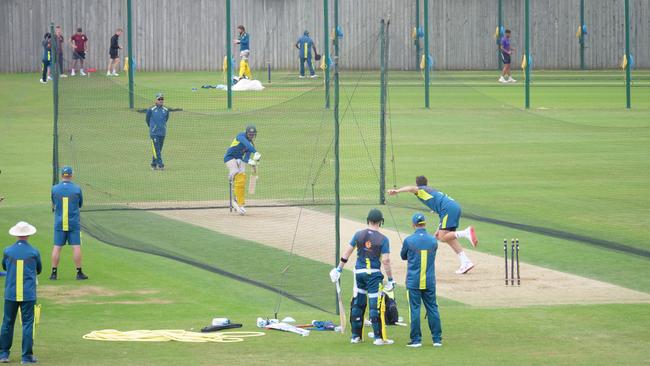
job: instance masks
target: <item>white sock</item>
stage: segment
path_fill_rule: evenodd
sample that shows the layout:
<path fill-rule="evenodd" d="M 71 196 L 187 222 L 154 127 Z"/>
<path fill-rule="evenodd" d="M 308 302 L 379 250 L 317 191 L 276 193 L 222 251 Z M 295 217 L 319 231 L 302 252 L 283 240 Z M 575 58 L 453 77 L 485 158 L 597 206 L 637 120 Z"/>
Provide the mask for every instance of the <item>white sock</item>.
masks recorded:
<path fill-rule="evenodd" d="M 467 228 L 465 229 L 460 231 L 456 231 L 455 233 L 455 237 L 458 238 L 468 238 L 469 236 L 469 228 Z"/>
<path fill-rule="evenodd" d="M 463 252 L 458 253 L 458 255 L 461 265 L 463 265 L 467 263 L 472 262 L 470 260 L 463 251 Z"/>

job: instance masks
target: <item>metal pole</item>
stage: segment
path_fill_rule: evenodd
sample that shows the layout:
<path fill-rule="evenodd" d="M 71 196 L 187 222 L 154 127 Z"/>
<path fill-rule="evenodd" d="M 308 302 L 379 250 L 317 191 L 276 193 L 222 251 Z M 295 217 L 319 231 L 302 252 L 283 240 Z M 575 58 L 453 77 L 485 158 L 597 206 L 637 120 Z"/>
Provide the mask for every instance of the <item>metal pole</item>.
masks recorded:
<path fill-rule="evenodd" d="M 629 0 L 625 0 L 625 56 L 627 61 L 626 70 L 626 108 L 631 110 L 631 73 L 632 61 L 630 55 L 630 23 L 629 4 Z"/>
<path fill-rule="evenodd" d="M 584 0 L 580 0 L 580 29 L 579 33 L 580 35 L 579 39 L 580 49 L 580 64 L 581 70 L 585 70 L 585 60 L 584 56 L 585 46 L 585 39 L 583 29 L 585 23 L 584 22 Z"/>
<path fill-rule="evenodd" d="M 385 164 L 386 142 L 385 138 L 386 116 L 386 99 L 387 95 L 386 86 L 386 75 L 387 67 L 386 62 L 387 48 L 386 50 L 387 44 L 386 40 L 387 36 L 387 27 L 383 18 L 380 22 L 380 68 L 381 72 L 380 77 L 380 153 L 380 172 L 379 203 L 381 205 L 385 204 Z"/>
<path fill-rule="evenodd" d="M 132 24 L 132 0 L 127 0 L 127 26 L 128 50 L 127 48 L 128 56 L 128 64 L 127 62 L 128 71 L 129 103 L 129 108 L 132 109 L 134 108 L 134 86 L 133 49 L 132 45 L 133 43 L 133 39 L 132 35 L 133 31 Z"/>
<path fill-rule="evenodd" d="M 424 65 L 425 67 L 424 73 L 425 77 L 424 85 L 425 91 L 425 108 L 430 108 L 429 87 L 429 44 L 428 7 L 428 0 L 423 0 L 424 10 L 424 53 L 425 61 Z"/>
<path fill-rule="evenodd" d="M 226 0 L 226 41 L 227 63 L 227 81 L 226 79 L 227 87 L 227 108 L 232 110 L 232 77 L 233 73 L 232 68 L 233 63 L 232 60 L 232 49 L 231 26 L 231 0 Z"/>
<path fill-rule="evenodd" d="M 499 71 L 503 68 L 503 61 L 500 54 L 500 44 L 501 30 L 503 26 L 502 11 L 502 0 L 498 0 L 498 16 L 497 33 L 497 39 L 496 41 L 498 50 L 497 54 L 498 64 Z"/>
<path fill-rule="evenodd" d="M 528 109 L 530 108 L 530 59 L 529 40 L 530 37 L 529 32 L 530 28 L 529 21 L 529 0 L 525 0 L 525 55 L 526 59 L 525 72 L 525 108 Z"/>
<path fill-rule="evenodd" d="M 339 96 L 339 40 L 335 30 L 334 44 L 334 115 L 334 129 L 335 181 L 335 264 L 338 263 L 338 259 L 340 258 L 340 171 L 339 148 Z M 334 25 L 336 31 L 339 25 L 338 10 L 339 0 L 334 0 Z M 338 300 L 336 306 L 337 314 L 339 314 Z"/>
<path fill-rule="evenodd" d="M 324 52 L 323 56 L 324 58 L 324 62 L 326 66 L 324 70 L 325 94 L 325 108 L 330 108 L 330 72 L 328 63 L 330 50 L 329 49 L 330 44 L 329 43 L 329 0 L 323 0 L 323 10 L 324 24 L 323 28 L 324 36 L 323 40 L 325 45 L 323 46 Z"/>
<path fill-rule="evenodd" d="M 57 42 L 55 38 L 54 27 L 54 23 L 50 23 L 50 34 L 52 35 L 51 42 L 51 52 L 52 62 L 49 70 L 54 70 L 53 75 L 53 146 L 52 167 L 53 171 L 52 180 L 53 185 L 59 183 L 59 176 L 58 172 L 59 168 L 58 141 L 58 105 L 59 107 L 58 98 L 58 68 L 56 64 L 57 60 Z"/>
<path fill-rule="evenodd" d="M 415 0 L 416 4 L 415 11 L 415 19 L 416 33 L 414 41 L 416 50 L 416 60 L 415 58 L 416 66 L 416 70 L 418 70 L 420 61 L 420 57 L 421 51 L 419 37 L 417 33 L 419 29 L 420 21 L 420 0 Z"/>

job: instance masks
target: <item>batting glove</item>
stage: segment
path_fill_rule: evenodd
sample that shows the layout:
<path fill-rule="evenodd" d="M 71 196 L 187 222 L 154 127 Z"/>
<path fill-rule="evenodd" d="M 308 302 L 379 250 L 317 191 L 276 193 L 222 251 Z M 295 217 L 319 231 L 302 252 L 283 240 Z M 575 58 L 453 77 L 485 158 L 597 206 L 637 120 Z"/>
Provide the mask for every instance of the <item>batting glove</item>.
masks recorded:
<path fill-rule="evenodd" d="M 261 158 L 261 154 L 259 152 L 255 152 L 253 156 L 253 161 L 254 159 L 257 163 Z"/>
<path fill-rule="evenodd" d="M 390 279 L 389 279 L 384 287 L 384 291 L 386 292 L 390 292 L 390 291 L 394 290 L 394 288 L 396 284 L 394 280 Z"/>
<path fill-rule="evenodd" d="M 257 164 L 257 161 L 253 159 L 249 159 L 248 162 L 249 165 L 254 166 Z"/>
<path fill-rule="evenodd" d="M 335 283 L 340 279 L 341 274 L 341 270 L 337 267 L 336 267 L 332 269 L 329 274 L 332 282 Z"/>

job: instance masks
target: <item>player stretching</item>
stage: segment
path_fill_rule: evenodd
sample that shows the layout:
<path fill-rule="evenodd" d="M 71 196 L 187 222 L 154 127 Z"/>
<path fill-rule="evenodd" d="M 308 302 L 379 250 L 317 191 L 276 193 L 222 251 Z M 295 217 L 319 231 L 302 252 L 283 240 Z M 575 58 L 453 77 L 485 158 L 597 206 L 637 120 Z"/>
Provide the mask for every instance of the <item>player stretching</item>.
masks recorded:
<path fill-rule="evenodd" d="M 468 238 L 474 247 L 479 243 L 473 227 L 469 226 L 465 230 L 459 231 L 455 231 L 459 225 L 461 214 L 461 207 L 457 202 L 447 195 L 428 186 L 428 181 L 426 177 L 419 175 L 416 179 L 416 186 L 407 186 L 397 189 L 392 189 L 388 190 L 388 195 L 395 195 L 399 193 L 407 192 L 414 193 L 419 200 L 431 210 L 439 215 L 440 223 L 435 235 L 438 240 L 445 242 L 451 247 L 458 256 L 460 263 L 460 268 L 454 272 L 457 274 L 464 274 L 470 271 L 474 266 L 470 259 L 468 258 L 458 240 L 458 238 Z"/>
<path fill-rule="evenodd" d="M 383 345 L 394 344 L 393 340 L 387 339 L 384 323 L 378 308 L 379 286 L 383 281 L 383 276 L 380 269 L 382 264 L 388 278 L 384 291 L 388 292 L 392 290 L 394 285 L 389 254 L 389 239 L 378 230 L 384 221 L 382 212 L 377 209 L 373 209 L 368 212 L 367 221 L 368 227 L 355 233 L 347 250 L 342 254 L 339 265 L 330 271 L 330 279 L 335 283 L 339 280 L 343 267 L 356 247 L 357 251 L 357 259 L 354 272 L 357 290 L 357 294 L 353 301 L 350 319 L 352 330 L 351 343 L 355 344 L 361 342 L 363 330 L 364 315 L 367 302 L 370 307 L 369 313 L 375 336 L 374 345 Z"/>
<path fill-rule="evenodd" d="M 246 178 L 244 162 L 252 166 L 256 166 L 262 156 L 255 148 L 253 142 L 257 133 L 255 125 L 248 125 L 245 131 L 238 134 L 233 140 L 224 157 L 224 162 L 229 172 L 230 191 L 231 195 L 230 205 L 234 208 L 243 216 L 246 212 L 244 207 L 245 203 L 245 186 Z"/>

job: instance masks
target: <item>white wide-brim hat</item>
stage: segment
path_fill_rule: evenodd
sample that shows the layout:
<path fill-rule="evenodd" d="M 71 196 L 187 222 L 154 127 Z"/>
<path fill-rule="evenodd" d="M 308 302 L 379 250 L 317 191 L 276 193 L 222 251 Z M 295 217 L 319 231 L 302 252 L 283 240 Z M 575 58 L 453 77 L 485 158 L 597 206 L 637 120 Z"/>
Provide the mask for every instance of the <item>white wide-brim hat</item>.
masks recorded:
<path fill-rule="evenodd" d="M 9 230 L 9 234 L 12 236 L 18 236 L 16 237 L 26 236 L 30 236 L 36 233 L 37 231 L 35 227 L 26 222 L 22 221 L 20 222 L 19 222 Z"/>

